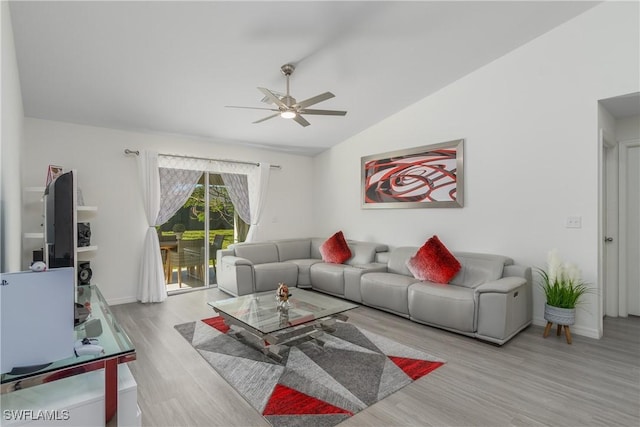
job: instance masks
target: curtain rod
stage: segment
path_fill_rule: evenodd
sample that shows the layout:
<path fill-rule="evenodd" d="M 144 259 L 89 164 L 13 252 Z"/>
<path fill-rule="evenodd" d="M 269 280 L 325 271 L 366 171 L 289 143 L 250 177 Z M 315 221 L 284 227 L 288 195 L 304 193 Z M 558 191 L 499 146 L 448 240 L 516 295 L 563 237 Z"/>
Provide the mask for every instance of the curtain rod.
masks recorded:
<path fill-rule="evenodd" d="M 260 166 L 260 163 L 256 162 L 241 161 L 237 160 L 219 159 L 189 156 L 159 153 L 158 156 L 168 157 L 181 158 L 198 160 L 226 162 L 240 164 L 245 164 L 257 166 Z M 139 154 L 139 150 L 135 150 L 125 149 L 124 153 L 128 155 L 131 154 L 138 156 Z M 281 169 L 281 165 L 270 165 L 270 168 Z"/>

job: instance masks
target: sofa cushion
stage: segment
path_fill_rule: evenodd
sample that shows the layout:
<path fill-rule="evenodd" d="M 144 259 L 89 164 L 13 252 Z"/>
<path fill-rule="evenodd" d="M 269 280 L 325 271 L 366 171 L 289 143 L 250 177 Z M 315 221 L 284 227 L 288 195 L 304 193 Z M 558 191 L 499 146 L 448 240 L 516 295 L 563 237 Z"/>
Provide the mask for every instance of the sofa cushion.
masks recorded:
<path fill-rule="evenodd" d="M 345 263 L 354 266 L 368 264 L 376 261 L 376 252 L 385 251 L 388 249 L 386 245 L 382 245 L 377 243 L 354 241 L 348 241 L 347 243 L 352 253 L 352 257 Z"/>
<path fill-rule="evenodd" d="M 471 333 L 475 331 L 475 310 L 474 291 L 465 287 L 453 286 L 423 282 L 411 284 L 408 290 L 408 303 L 410 319 L 433 325 L 466 333 Z"/>
<path fill-rule="evenodd" d="M 410 285 L 417 282 L 415 278 L 403 275 L 383 272 L 371 272 L 362 275 L 360 283 L 361 298 L 364 304 L 405 316 L 409 314 L 408 307 L 408 289 Z"/>
<path fill-rule="evenodd" d="M 310 287 L 311 285 L 310 267 L 314 264 L 318 263 L 322 263 L 322 260 L 318 259 L 306 258 L 308 259 L 290 259 L 285 262 L 290 263 L 297 265 L 298 271 L 298 276 L 297 287 Z"/>
<path fill-rule="evenodd" d="M 293 239 L 291 240 L 287 240 L 275 241 L 278 251 L 279 261 L 286 261 L 294 259 L 306 259 L 311 258 L 311 239 Z"/>
<path fill-rule="evenodd" d="M 278 256 L 278 252 L 275 243 L 243 243 L 232 246 L 236 256 L 247 259 L 256 264 L 270 263 L 279 261 Z"/>
<path fill-rule="evenodd" d="M 297 286 L 298 270 L 296 265 L 288 262 L 277 262 L 275 263 L 266 263 L 254 265 L 255 292 L 260 292 L 274 290 L 278 288 L 279 283 L 285 283 L 291 288 Z"/>
<path fill-rule="evenodd" d="M 330 263 L 342 264 L 349 259 L 352 255 L 350 248 L 344 238 L 342 231 L 338 231 L 324 242 L 320 247 L 320 251 L 323 261 Z"/>
<path fill-rule="evenodd" d="M 497 255 L 484 254 L 460 253 L 456 253 L 456 257 L 460 262 L 462 267 L 458 273 L 453 278 L 450 282 L 451 284 L 471 288 L 475 288 L 481 284 L 499 279 L 503 274 L 504 265 L 509 262 L 509 258 Z"/>
<path fill-rule="evenodd" d="M 420 280 L 429 281 L 442 284 L 446 284 L 454 277 L 461 267 L 460 263 L 442 243 L 437 236 L 434 235 L 420 248 L 416 254 L 407 261 L 407 266 L 414 277 Z"/>
<path fill-rule="evenodd" d="M 313 264 L 310 268 L 310 274 L 312 286 L 313 289 L 339 296 L 344 296 L 344 272 L 345 268 L 352 268 L 342 264 L 327 263 L 321 262 Z"/>
<path fill-rule="evenodd" d="M 411 272 L 407 269 L 407 260 L 416 253 L 419 248 L 417 247 L 401 247 L 393 249 L 389 254 L 388 257 L 388 273 L 394 273 L 413 277 Z"/>
<path fill-rule="evenodd" d="M 322 245 L 326 240 L 326 238 L 318 237 L 313 237 L 315 238 L 311 238 L 311 256 L 309 257 L 316 259 L 322 259 L 322 256 L 320 252 L 320 248 Z"/>

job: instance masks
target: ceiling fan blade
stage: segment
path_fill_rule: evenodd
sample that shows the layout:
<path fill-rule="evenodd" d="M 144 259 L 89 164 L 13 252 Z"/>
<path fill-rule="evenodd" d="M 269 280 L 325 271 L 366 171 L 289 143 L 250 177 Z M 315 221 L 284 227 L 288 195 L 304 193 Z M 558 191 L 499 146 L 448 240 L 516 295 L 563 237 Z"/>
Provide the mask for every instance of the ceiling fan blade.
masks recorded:
<path fill-rule="evenodd" d="M 276 117 L 280 115 L 280 113 L 276 113 L 276 114 L 271 115 L 259 120 L 252 122 L 254 124 L 260 123 L 269 119 Z"/>
<path fill-rule="evenodd" d="M 300 115 L 298 114 L 292 119 L 302 126 L 305 127 L 310 125 L 310 123 Z"/>
<path fill-rule="evenodd" d="M 282 99 L 286 94 L 277 91 L 271 90 L 269 90 L 272 94 L 276 96 L 280 99 Z M 273 102 L 270 97 L 264 96 L 260 101 L 267 104 L 273 104 Z"/>
<path fill-rule="evenodd" d="M 320 115 L 324 115 L 345 116 L 347 112 L 348 111 L 330 110 L 308 109 L 307 109 L 303 109 L 298 112 L 302 114 Z"/>
<path fill-rule="evenodd" d="M 274 103 L 279 107 L 288 108 L 288 106 L 280 100 L 281 99 L 269 90 L 269 89 L 258 87 L 258 91 L 259 90 L 264 94 Z"/>
<path fill-rule="evenodd" d="M 324 93 L 305 100 L 298 102 L 296 106 L 299 108 L 304 108 L 315 104 L 334 97 L 336 96 L 330 92 L 326 92 Z"/>
<path fill-rule="evenodd" d="M 224 106 L 227 108 L 231 108 L 250 109 L 258 110 L 277 111 L 281 111 L 278 109 L 268 108 L 256 107 L 238 106 Z"/>

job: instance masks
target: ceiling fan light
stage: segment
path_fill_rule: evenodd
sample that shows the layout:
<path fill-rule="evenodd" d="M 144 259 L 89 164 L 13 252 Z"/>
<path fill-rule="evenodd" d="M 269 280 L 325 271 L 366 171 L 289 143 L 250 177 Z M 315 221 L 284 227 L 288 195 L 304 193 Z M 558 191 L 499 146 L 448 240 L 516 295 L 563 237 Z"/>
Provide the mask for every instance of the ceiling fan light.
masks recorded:
<path fill-rule="evenodd" d="M 280 113 L 280 115 L 282 118 L 289 119 L 296 117 L 296 113 L 293 111 L 284 111 Z"/>

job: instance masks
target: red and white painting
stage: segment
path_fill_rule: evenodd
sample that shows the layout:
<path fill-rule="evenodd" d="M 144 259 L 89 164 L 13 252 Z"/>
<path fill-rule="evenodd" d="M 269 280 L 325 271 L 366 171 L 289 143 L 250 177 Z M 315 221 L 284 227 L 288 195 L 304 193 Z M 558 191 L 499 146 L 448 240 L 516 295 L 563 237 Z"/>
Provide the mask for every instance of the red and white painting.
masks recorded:
<path fill-rule="evenodd" d="M 362 158 L 362 207 L 367 208 L 405 208 L 428 207 L 463 207 L 463 139 L 449 142 L 399 151 L 379 154 Z"/>

